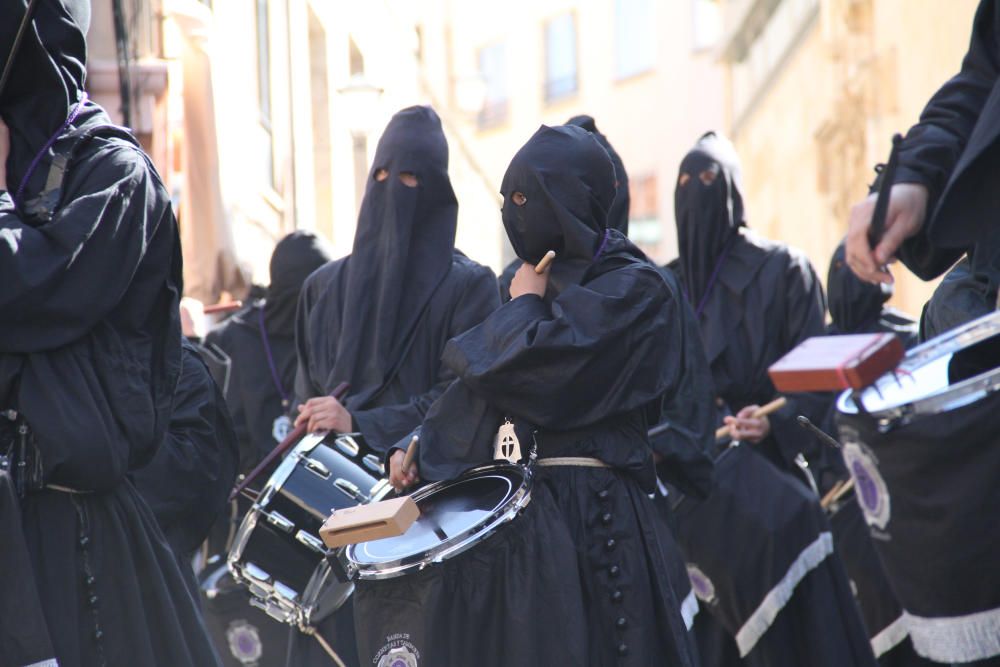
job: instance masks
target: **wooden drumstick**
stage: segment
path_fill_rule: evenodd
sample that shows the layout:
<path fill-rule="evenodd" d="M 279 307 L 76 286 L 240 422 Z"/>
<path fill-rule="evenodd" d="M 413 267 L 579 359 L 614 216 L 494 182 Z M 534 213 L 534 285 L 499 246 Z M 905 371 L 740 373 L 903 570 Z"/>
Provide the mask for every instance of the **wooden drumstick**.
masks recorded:
<path fill-rule="evenodd" d="M 760 418 L 771 414 L 784 407 L 787 403 L 786 397 L 780 397 L 757 409 L 752 415 L 753 418 Z M 715 436 L 717 440 L 730 436 L 730 427 L 726 425 L 717 429 Z"/>
<path fill-rule="evenodd" d="M 841 499 L 845 495 L 854 488 L 854 479 L 852 478 L 845 482 L 838 482 L 822 499 L 820 503 L 822 508 L 826 509 L 833 504 Z"/>
<path fill-rule="evenodd" d="M 557 254 L 552 250 L 547 251 L 543 257 L 534 268 L 535 273 L 540 275 L 544 272 L 555 258 Z"/>
<path fill-rule="evenodd" d="M 253 470 L 240 480 L 231 492 L 229 498 L 230 502 L 243 492 L 249 484 L 277 459 L 294 446 L 307 433 L 308 422 L 303 422 L 288 433 L 284 440 L 268 453 Z M 341 382 L 330 395 L 339 401 L 348 392 L 349 384 L 345 382 Z"/>
<path fill-rule="evenodd" d="M 222 302 L 204 307 L 202 312 L 206 315 L 233 312 L 242 308 L 244 302 L 237 300 L 233 301 L 227 302 Z"/>
<path fill-rule="evenodd" d="M 403 473 L 406 474 L 412 465 L 416 455 L 418 446 L 419 439 L 419 435 L 414 435 L 409 444 L 406 450 L 401 468 Z"/>

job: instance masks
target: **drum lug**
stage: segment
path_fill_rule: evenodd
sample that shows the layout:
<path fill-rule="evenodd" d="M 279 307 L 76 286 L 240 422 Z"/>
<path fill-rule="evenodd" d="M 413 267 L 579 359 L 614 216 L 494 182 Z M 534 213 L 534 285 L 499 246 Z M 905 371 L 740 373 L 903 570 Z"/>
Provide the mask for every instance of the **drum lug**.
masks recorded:
<path fill-rule="evenodd" d="M 357 442 L 350 436 L 341 436 L 335 439 L 335 446 L 344 453 L 353 458 L 359 456 L 360 448 Z"/>
<path fill-rule="evenodd" d="M 324 556 L 327 554 L 327 550 L 322 541 L 318 538 L 299 529 L 295 536 L 295 539 L 302 544 L 311 549 Z"/>
<path fill-rule="evenodd" d="M 265 513 L 268 522 L 284 532 L 291 533 L 295 527 L 294 523 L 286 517 L 279 513 L 274 511 Z"/>
<path fill-rule="evenodd" d="M 370 469 L 370 470 L 379 474 L 384 474 L 384 465 L 380 457 L 374 454 L 366 454 L 362 460 L 364 465 Z"/>
<path fill-rule="evenodd" d="M 312 458 L 304 458 L 304 466 L 310 471 L 325 479 L 329 478 L 331 474 L 329 470 L 324 464 L 317 460 Z"/>
<path fill-rule="evenodd" d="M 370 502 L 371 498 L 362 492 L 359 487 L 348 480 L 341 478 L 337 478 L 334 483 L 335 486 L 347 495 L 354 499 L 356 502 L 364 504 Z"/>

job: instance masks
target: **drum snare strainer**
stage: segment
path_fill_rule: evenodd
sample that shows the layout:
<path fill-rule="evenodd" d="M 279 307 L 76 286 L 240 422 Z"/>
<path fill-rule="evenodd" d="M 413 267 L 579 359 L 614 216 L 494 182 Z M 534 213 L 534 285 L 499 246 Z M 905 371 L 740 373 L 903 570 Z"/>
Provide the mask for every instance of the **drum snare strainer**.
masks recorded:
<path fill-rule="evenodd" d="M 350 579 L 371 580 L 389 579 L 413 573 L 458 555 L 480 544 L 518 516 L 530 502 L 532 474 L 528 468 L 512 464 L 503 463 L 479 466 L 452 480 L 437 482 L 424 487 L 411 494 L 420 509 L 420 518 L 402 535 L 349 546 L 343 556 L 344 565 Z"/>

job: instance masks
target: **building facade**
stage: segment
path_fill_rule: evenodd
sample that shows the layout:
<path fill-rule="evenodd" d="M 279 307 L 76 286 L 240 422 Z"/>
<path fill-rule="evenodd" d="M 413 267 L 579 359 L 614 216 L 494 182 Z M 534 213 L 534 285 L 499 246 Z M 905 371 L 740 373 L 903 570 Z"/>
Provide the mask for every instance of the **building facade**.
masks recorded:
<path fill-rule="evenodd" d="M 726 120 L 743 161 L 749 224 L 764 235 L 804 249 L 824 279 L 832 250 L 845 234 L 851 205 L 863 199 L 874 176 L 873 165 L 887 160 L 893 132 L 904 133 L 916 120 L 931 94 L 958 70 L 968 43 L 977 0 L 955 0 L 945 3 L 932 0 L 722 0 L 724 32 L 718 49 L 726 69 Z M 924 283 L 900 266 L 894 270 L 897 285 L 893 303 L 917 317 L 936 283 Z"/>

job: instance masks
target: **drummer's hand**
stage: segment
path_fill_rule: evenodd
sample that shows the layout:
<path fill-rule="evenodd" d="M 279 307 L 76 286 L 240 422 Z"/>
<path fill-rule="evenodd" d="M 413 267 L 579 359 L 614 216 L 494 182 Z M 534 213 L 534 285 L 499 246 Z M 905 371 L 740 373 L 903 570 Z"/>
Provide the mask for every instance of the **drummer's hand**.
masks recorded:
<path fill-rule="evenodd" d="M 851 208 L 846 243 L 846 256 L 848 265 L 860 279 L 873 283 L 893 283 L 892 276 L 884 267 L 893 260 L 902 243 L 919 232 L 925 220 L 929 195 L 926 186 L 913 183 L 900 183 L 892 186 L 884 235 L 874 252 L 870 247 L 867 236 L 875 208 L 877 192 Z"/>
<path fill-rule="evenodd" d="M 411 463 L 409 470 L 404 474 L 402 467 L 405 456 L 405 451 L 398 449 L 391 454 L 389 463 L 390 467 L 389 483 L 398 492 L 402 492 L 407 488 L 420 481 L 417 465 L 415 461 Z"/>
<path fill-rule="evenodd" d="M 753 413 L 759 409 L 758 405 L 745 406 L 736 416 L 728 416 L 724 418 L 724 423 L 730 428 L 730 435 L 733 440 L 746 441 L 752 443 L 757 443 L 766 438 L 770 432 L 770 424 L 767 416 L 759 417 L 752 417 Z"/>
<path fill-rule="evenodd" d="M 307 422 L 307 432 L 332 431 L 339 433 L 349 433 L 352 429 L 352 419 L 350 414 L 347 410 L 337 399 L 330 396 L 314 397 L 298 407 L 299 414 L 295 421 L 295 427 Z"/>
<path fill-rule="evenodd" d="M 535 274 L 535 265 L 524 262 L 515 274 L 512 280 L 509 292 L 512 300 L 526 294 L 534 294 L 538 296 L 544 296 L 546 290 L 551 264 L 540 274 Z"/>

